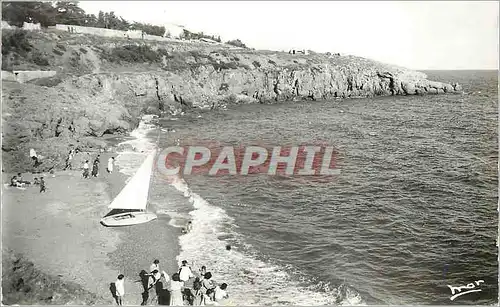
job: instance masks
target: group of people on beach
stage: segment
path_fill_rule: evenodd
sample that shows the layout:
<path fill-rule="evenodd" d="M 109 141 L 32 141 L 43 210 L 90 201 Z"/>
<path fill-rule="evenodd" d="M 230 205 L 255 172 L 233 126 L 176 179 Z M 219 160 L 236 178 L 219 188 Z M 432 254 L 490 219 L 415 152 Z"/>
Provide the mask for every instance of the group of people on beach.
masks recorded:
<path fill-rule="evenodd" d="M 83 172 L 82 174 L 83 178 L 97 177 L 99 176 L 100 155 L 99 153 L 93 161 L 92 165 L 92 169 L 90 169 L 89 163 L 88 159 L 84 161 L 82 168 Z M 73 162 L 74 156 L 80 151 L 77 149 L 71 149 L 68 154 L 66 161 L 66 165 L 64 170 L 70 169 L 71 170 L 73 166 Z M 109 173 L 113 172 L 115 158 L 111 156 L 108 160 L 106 171 Z"/>
<path fill-rule="evenodd" d="M 190 305 L 195 306 L 218 305 L 224 300 L 228 298 L 227 287 L 226 283 L 217 284 L 212 278 L 211 272 L 207 272 L 205 265 L 201 267 L 198 272 L 194 273 L 186 260 L 182 261 L 182 264 L 177 272 L 171 275 L 171 279 L 168 274 L 160 269 L 160 260 L 154 260 L 149 269 L 149 273 L 143 270 L 140 275 L 144 291 L 142 294 L 142 301 L 141 305 L 162 305 L 179 306 Z M 125 275 L 119 274 L 115 283 L 114 297 L 118 305 L 122 305 L 125 292 Z"/>
<path fill-rule="evenodd" d="M 11 177 L 9 186 L 13 187 L 22 188 L 33 185 L 40 186 L 40 193 L 46 192 L 46 186 L 45 181 L 43 175 L 39 178 L 34 176 L 33 182 L 23 180 L 21 172 Z M 99 173 L 100 157 L 99 153 L 93 162 L 91 173 L 90 172 L 89 164 L 89 160 L 85 160 L 85 161 L 82 167 L 83 171 L 82 175 L 84 179 L 85 178 L 94 177 L 98 177 Z M 76 154 L 81 151 L 77 148 L 75 149 L 71 148 L 65 161 L 66 163 L 64 170 L 73 170 L 73 161 Z M 33 161 L 36 168 L 40 163 L 39 159 L 41 155 L 38 155 L 34 149 L 30 149 L 30 157 Z M 113 173 L 115 158 L 111 156 L 108 160 L 106 171 L 109 173 Z"/>
<path fill-rule="evenodd" d="M 46 192 L 46 189 L 44 177 L 42 175 L 40 178 L 34 177 L 34 178 L 33 182 L 28 181 L 24 180 L 21 173 L 17 173 L 19 174 L 13 176 L 10 181 L 10 185 L 11 187 L 24 188 L 24 187 L 33 185 L 40 186 L 40 193 L 45 192 Z"/>

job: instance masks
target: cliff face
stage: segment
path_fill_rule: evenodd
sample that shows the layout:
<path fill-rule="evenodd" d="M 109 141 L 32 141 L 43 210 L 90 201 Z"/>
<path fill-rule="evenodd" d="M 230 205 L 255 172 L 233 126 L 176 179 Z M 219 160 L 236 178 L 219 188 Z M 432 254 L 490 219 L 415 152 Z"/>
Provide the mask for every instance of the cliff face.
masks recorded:
<path fill-rule="evenodd" d="M 39 54 L 45 52 L 51 69 L 58 71 L 58 77 L 25 84 L 13 82 L 3 82 L 3 96 L 4 140 L 2 149 L 4 154 L 4 167 L 7 171 L 30 170 L 29 148 L 33 148 L 45 157 L 41 170 L 64 166 L 69 143 L 84 149 L 98 149 L 106 146 L 99 138 L 106 134 L 124 134 L 134 128 L 141 113 L 174 114 L 195 108 L 212 109 L 234 104 L 251 103 L 271 103 L 285 101 L 364 97 L 379 95 L 411 95 L 416 94 L 461 92 L 460 86 L 429 81 L 424 74 L 352 56 L 296 55 L 285 53 L 231 49 L 226 46 L 188 43 L 162 46 L 158 43 L 151 45 L 153 51 L 162 50 L 161 60 L 149 65 L 114 60 L 109 50 L 132 43 L 126 40 L 102 41 L 102 45 L 96 46 L 97 42 L 87 38 L 59 35 L 56 44 L 53 33 L 35 36 Z"/>

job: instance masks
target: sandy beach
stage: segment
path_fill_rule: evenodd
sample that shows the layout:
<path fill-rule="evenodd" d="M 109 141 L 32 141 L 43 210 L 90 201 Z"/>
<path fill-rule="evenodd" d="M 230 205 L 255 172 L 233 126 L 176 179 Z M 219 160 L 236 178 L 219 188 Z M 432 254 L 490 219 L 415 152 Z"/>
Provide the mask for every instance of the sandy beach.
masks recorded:
<path fill-rule="evenodd" d="M 112 174 L 108 174 L 105 170 L 107 159 L 115 153 L 101 153 L 100 173 L 98 178 L 84 179 L 78 162 L 89 156 L 81 152 L 75 157 L 74 170 L 60 171 L 50 174 L 43 174 L 47 189 L 46 193 L 39 193 L 39 186 L 29 186 L 24 190 L 5 186 L 12 175 L 4 173 L 2 190 L 3 200 L 2 212 L 3 220 L 2 230 L 3 242 L 2 250 L 4 255 L 9 251 L 20 253 L 23 257 L 32 262 L 37 270 L 56 279 L 60 279 L 63 284 L 77 284 L 84 290 L 97 295 L 96 304 L 116 304 L 110 292 L 110 283 L 114 282 L 118 274 L 126 275 L 125 304 L 139 305 L 142 300 L 142 285 L 138 282 L 140 270 L 148 270 L 150 263 L 155 259 L 160 259 L 160 267 L 170 275 L 177 270 L 176 257 L 179 253 L 178 238 L 180 229 L 172 227 L 165 227 L 169 220 L 163 217 L 146 224 L 120 228 L 106 228 L 98 222 L 109 211 L 107 207 L 112 199 L 124 187 L 127 177 L 118 172 L 117 166 Z M 23 174 L 23 179 L 30 181 L 42 174 Z M 4 283 L 9 281 L 9 276 L 4 273 Z M 92 153 L 90 157 L 94 159 L 97 153 Z M 34 301 L 30 303 L 43 303 Z"/>

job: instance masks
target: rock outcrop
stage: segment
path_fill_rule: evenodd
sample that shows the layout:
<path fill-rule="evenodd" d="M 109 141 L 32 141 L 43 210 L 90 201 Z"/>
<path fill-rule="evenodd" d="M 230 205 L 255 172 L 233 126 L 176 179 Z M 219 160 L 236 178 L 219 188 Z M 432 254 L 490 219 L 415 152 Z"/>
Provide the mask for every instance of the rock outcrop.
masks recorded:
<path fill-rule="evenodd" d="M 193 109 L 213 109 L 235 104 L 369 97 L 384 95 L 414 95 L 461 92 L 460 86 L 426 80 L 425 74 L 352 56 L 296 55 L 266 51 L 256 51 L 191 44 L 164 46 L 162 60 L 151 64 L 115 62 L 111 57 L 113 48 L 131 42 L 125 40 L 96 46 L 94 41 L 89 40 L 82 44 L 81 37 L 75 38 L 66 33 L 64 39 L 57 40 L 58 52 L 66 51 L 60 56 L 51 54 L 48 60 L 53 69 L 58 70 L 59 82 L 18 84 L 14 82 L 3 82 L 4 140 L 2 149 L 4 154 L 4 166 L 6 170 L 30 170 L 29 148 L 33 148 L 46 157 L 41 169 L 47 169 L 62 166 L 70 144 L 89 149 L 100 149 L 106 145 L 98 139 L 106 134 L 124 134 L 136 127 L 140 113 L 175 114 Z M 54 48 L 54 32 L 37 38 L 39 47 Z M 86 50 L 77 61 L 73 59 L 78 50 Z M 161 45 L 155 45 L 153 49 L 160 50 Z M 60 46 L 65 40 L 66 47 Z"/>

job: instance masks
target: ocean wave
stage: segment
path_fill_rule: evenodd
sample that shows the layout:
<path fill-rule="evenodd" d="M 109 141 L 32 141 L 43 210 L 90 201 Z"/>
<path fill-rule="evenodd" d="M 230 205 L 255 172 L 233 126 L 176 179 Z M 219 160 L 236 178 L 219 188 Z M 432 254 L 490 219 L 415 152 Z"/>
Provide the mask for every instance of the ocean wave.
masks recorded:
<path fill-rule="evenodd" d="M 155 117 L 151 115 L 144 115 L 141 120 L 137 128 L 133 130 L 129 135 L 135 139 L 125 141 L 118 144 L 118 147 L 132 148 L 132 150 L 126 150 L 118 152 L 115 162 L 118 167 L 120 172 L 130 177 L 135 173 L 144 160 L 145 156 L 154 149 L 156 145 L 148 137 L 148 133 L 156 129 L 156 126 L 151 122 Z M 128 146 L 122 146 L 124 145 L 130 145 Z"/>

